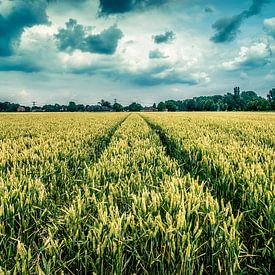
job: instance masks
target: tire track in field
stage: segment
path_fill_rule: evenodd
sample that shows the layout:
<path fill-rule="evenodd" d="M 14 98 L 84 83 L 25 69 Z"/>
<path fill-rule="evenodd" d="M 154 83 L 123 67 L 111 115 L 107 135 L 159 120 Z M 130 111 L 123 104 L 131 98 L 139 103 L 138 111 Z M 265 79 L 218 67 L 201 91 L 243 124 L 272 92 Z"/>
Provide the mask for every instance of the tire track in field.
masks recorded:
<path fill-rule="evenodd" d="M 15 209 L 9 216 L 0 211 L 0 220 L 4 225 L 0 229 L 0 234 L 1 238 L 0 245 L 0 250 L 7 250 L 2 255 L 0 252 L 0 257 L 5 254 L 10 256 L 0 260 L 0 275 L 1 273 L 1 268 L 11 270 L 15 267 L 16 248 L 20 240 L 25 248 L 30 251 L 33 258 L 38 257 L 44 257 L 45 245 L 45 238 L 50 239 L 51 233 L 47 230 L 58 219 L 60 214 L 67 204 L 71 202 L 71 199 L 75 197 L 75 192 L 79 185 L 83 183 L 83 173 L 87 162 L 93 165 L 99 160 L 104 150 L 108 147 L 113 135 L 129 115 L 124 115 L 106 127 L 104 131 L 91 136 L 87 135 L 87 139 L 81 141 L 81 143 L 70 145 L 70 150 L 66 151 L 62 157 L 55 156 L 53 162 L 55 162 L 55 170 L 50 173 L 44 168 L 44 172 L 48 172 L 44 178 L 39 177 L 35 174 L 24 175 L 25 179 L 14 177 L 13 184 L 23 187 L 19 191 L 15 189 L 12 193 L 11 198 L 7 198 L 7 194 L 0 202 L 0 206 L 3 206 L 3 201 L 10 201 L 11 206 L 16 205 Z M 76 151 L 80 150 L 84 143 L 88 148 L 84 158 L 80 158 L 78 164 L 73 163 L 76 159 L 74 155 Z M 19 207 L 17 203 L 19 198 L 25 202 Z M 1 234 L 3 227 L 5 230 L 5 235 Z M 46 162 L 47 158 L 45 157 L 40 160 Z M 54 181 L 53 187 L 47 186 Z M 0 188 L 1 197 L 4 189 Z M 68 177 L 64 178 L 64 170 Z M 5 181 L 0 181 L 0 187 L 1 185 Z M 53 180 L 56 175 L 56 182 Z M 91 147 L 94 143 L 96 146 Z M 36 233 L 28 233 L 32 231 Z M 59 170 L 63 167 L 65 169 Z M 0 174 L 0 180 L 2 179 Z"/>
<path fill-rule="evenodd" d="M 166 134 L 164 130 L 160 126 L 153 123 L 147 118 L 141 115 L 141 116 L 152 130 L 158 135 L 162 144 L 165 149 L 167 155 L 178 162 L 180 168 L 184 175 L 188 174 L 189 172 L 192 177 L 195 177 L 196 175 L 197 174 L 192 171 L 191 167 L 187 167 L 187 165 L 190 161 L 188 154 L 188 152 L 183 149 L 182 147 L 180 151 L 177 144 L 174 140 L 171 140 Z M 181 165 L 182 161 L 186 165 Z M 202 181 L 202 179 L 199 180 Z"/>
<path fill-rule="evenodd" d="M 101 158 L 104 153 L 108 148 L 115 134 L 121 127 L 125 122 L 131 114 L 128 114 L 117 122 L 103 135 L 98 135 L 93 141 L 92 148 L 88 154 L 88 157 L 85 161 L 84 159 L 79 174 L 73 175 L 72 185 L 66 187 L 67 189 L 62 190 L 60 186 L 56 187 L 60 190 L 57 193 L 59 197 L 59 204 L 56 203 L 57 199 L 55 196 L 48 198 L 49 205 L 44 208 L 48 209 L 52 209 L 55 214 L 50 216 L 49 220 L 45 224 L 45 232 L 42 234 L 45 236 L 52 234 L 48 231 L 51 226 L 54 227 L 57 220 L 62 221 L 64 214 L 64 209 L 70 206 L 73 200 L 77 197 L 79 188 L 86 183 L 86 173 L 91 167 L 95 166 L 99 163 Z"/>
<path fill-rule="evenodd" d="M 51 192 L 44 207 L 45 211 L 43 226 L 36 231 L 40 231 L 39 239 L 34 243 L 29 245 L 29 247 L 35 246 L 38 254 L 43 258 L 47 259 L 47 246 L 49 245 L 44 243 L 52 242 L 53 230 L 57 221 L 61 221 L 63 219 L 64 211 L 71 203 L 77 196 L 78 189 L 85 183 L 85 171 L 89 169 L 89 167 L 96 165 L 99 162 L 102 155 L 108 147 L 113 137 L 117 131 L 121 126 L 128 118 L 130 113 L 118 121 L 113 124 L 103 135 L 96 136 L 92 143 L 93 148 L 87 153 L 87 159 L 81 161 L 83 162 L 79 168 L 78 171 L 74 171 L 73 162 L 71 167 L 69 163 L 67 169 L 72 172 L 72 176 L 71 183 L 67 185 L 62 186 L 62 180 L 59 185 L 57 182 L 55 189 L 59 189 L 57 193 Z M 64 264 L 65 270 L 67 266 Z M 71 157 L 68 154 L 67 157 Z"/>
<path fill-rule="evenodd" d="M 72 163 L 68 163 L 67 166 L 68 171 L 73 171 L 71 176 L 76 187 L 83 183 L 83 172 L 81 171 L 87 170 L 87 166 L 95 165 L 99 160 L 101 156 L 106 149 L 109 145 L 115 132 L 117 131 L 128 117 L 130 115 L 126 115 L 125 117 L 121 119 L 108 129 L 105 134 L 98 134 L 95 138 L 90 140 L 92 143 L 92 147 L 87 154 L 87 158 L 82 160 L 79 165 L 79 169 L 75 172 L 75 164 L 72 158 Z M 61 190 L 62 183 L 61 185 L 56 184 L 59 190 L 58 194 L 64 194 L 65 197 L 59 197 L 58 201 L 63 201 L 63 205 L 66 205 L 66 192 L 67 193 L 74 190 L 65 190 L 67 189 Z M 52 200 L 56 201 L 57 198 L 53 197 Z M 67 155 L 66 158 L 70 158 L 70 155 Z M 58 205 L 62 207 L 62 204 Z M 89 144 L 89 139 L 88 142 Z"/>
<path fill-rule="evenodd" d="M 220 203 L 222 199 L 224 203 L 229 203 L 231 204 L 235 214 L 239 213 L 241 206 L 241 191 L 243 190 L 239 190 L 237 185 L 236 190 L 234 193 L 224 189 L 225 185 L 226 186 L 230 187 L 232 178 L 223 178 L 224 176 L 222 168 L 218 167 L 215 168 L 209 165 L 209 163 L 205 164 L 202 159 L 209 157 L 197 147 L 195 152 L 191 152 L 192 154 L 181 145 L 177 143 L 177 141 L 169 137 L 165 130 L 159 125 L 153 122 L 151 122 L 149 118 L 142 116 L 148 125 L 159 137 L 164 148 L 165 148 L 166 154 L 176 161 L 183 175 L 191 174 L 190 176 L 198 180 L 199 184 L 204 182 L 211 192 L 214 198 L 217 198 Z M 219 188 L 215 187 L 217 184 Z"/>
<path fill-rule="evenodd" d="M 109 145 L 115 133 L 128 118 L 130 115 L 129 113 L 128 115 L 118 122 L 112 127 L 110 129 L 107 134 L 103 138 L 99 136 L 97 139 L 98 139 L 98 145 L 95 149 L 96 154 L 95 155 L 92 159 L 93 164 L 97 163 L 99 160 L 101 156 L 104 151 Z"/>
<path fill-rule="evenodd" d="M 204 192 L 203 187 L 189 177 L 181 178 L 177 161 L 166 154 L 158 135 L 147 124 L 144 119 L 136 114 L 131 115 L 114 134 L 109 145 L 104 151 L 95 165 L 87 169 L 88 173 L 86 179 L 72 198 L 69 206 L 64 208 L 49 231 L 49 240 L 55 243 L 62 258 L 55 268 L 59 271 L 69 269 L 76 273 L 109 273 L 128 274 L 133 272 L 154 274 L 159 273 L 164 273 L 165 269 L 174 266 L 174 270 L 166 274 L 174 274 L 175 270 L 180 271 L 187 268 L 188 263 L 182 264 L 186 256 L 186 249 L 193 255 L 190 259 L 199 258 L 198 263 L 193 262 L 192 270 L 199 272 L 203 267 L 202 263 L 206 264 L 205 271 L 217 270 L 212 253 L 220 257 L 220 251 L 226 249 L 218 244 L 212 247 L 209 241 L 205 243 L 205 234 L 209 235 L 206 239 L 213 237 L 210 228 L 215 225 L 217 231 L 227 239 L 221 225 L 225 220 L 229 228 L 235 232 L 235 226 L 231 221 L 230 209 L 219 209 L 218 204 L 208 191 Z M 236 251 L 234 255 L 239 253 L 229 241 L 228 248 Z M 232 268 L 229 262 L 224 265 L 225 270 Z M 187 231 L 192 237 L 186 241 L 185 235 Z M 179 244 L 170 245 L 175 239 Z M 89 260 L 83 266 L 84 258 Z M 212 221 L 212 216 L 218 218 Z M 238 259 L 234 256 L 233 262 Z M 52 251 L 47 247 L 48 252 Z"/>
<path fill-rule="evenodd" d="M 168 156 L 177 161 L 179 167 L 183 175 L 185 175 L 189 173 L 192 177 L 197 179 L 200 183 L 204 182 L 207 183 L 209 189 L 214 197 L 219 199 L 219 200 L 223 199 L 227 203 L 229 202 L 233 205 L 237 204 L 239 197 L 229 196 L 229 194 L 224 194 L 224 192 L 219 192 L 219 190 L 211 190 L 210 184 L 217 182 L 222 175 L 222 170 L 218 169 L 214 171 L 210 166 L 204 165 L 200 163 L 205 156 L 200 150 L 197 150 L 196 155 L 195 153 L 196 158 L 192 159 L 192 154 L 190 157 L 190 152 L 180 145 L 174 139 L 169 137 L 166 132 L 162 127 L 157 124 L 152 122 L 146 117 L 142 116 L 148 125 L 159 137 L 163 146 L 165 149 Z M 226 186 L 227 182 L 224 182 L 222 184 Z"/>
<path fill-rule="evenodd" d="M 101 157 L 104 152 L 108 147 L 112 139 L 116 132 L 127 119 L 130 114 L 129 114 L 117 122 L 103 135 L 98 135 L 93 141 L 92 148 L 88 155 L 87 159 L 83 160 L 83 164 L 81 164 L 80 168 L 77 173 L 73 175 L 73 186 L 69 190 L 63 189 L 65 190 L 60 190 L 60 186 L 58 194 L 63 194 L 59 200 L 64 203 L 58 204 L 58 208 L 62 209 L 65 206 L 69 203 L 70 205 L 71 200 L 67 197 L 74 197 L 77 189 L 85 182 L 85 173 L 90 167 L 95 165 L 99 162 Z M 73 167 L 68 166 L 68 170 L 73 170 Z M 50 201 L 57 200 L 52 198 Z"/>

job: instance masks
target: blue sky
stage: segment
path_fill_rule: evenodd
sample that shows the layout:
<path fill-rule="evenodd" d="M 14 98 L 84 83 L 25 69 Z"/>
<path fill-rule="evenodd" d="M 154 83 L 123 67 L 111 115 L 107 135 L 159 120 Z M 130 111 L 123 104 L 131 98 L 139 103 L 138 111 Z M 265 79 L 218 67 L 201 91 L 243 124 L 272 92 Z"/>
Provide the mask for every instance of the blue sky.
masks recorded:
<path fill-rule="evenodd" d="M 275 0 L 212 1 L 190 0 L 59 0 L 52 1 L 40 0 L 0 0 L 0 101 L 7 100 L 29 105 L 34 101 L 41 105 L 48 103 L 66 103 L 71 100 L 81 103 L 90 104 L 95 103 L 102 98 L 112 101 L 116 99 L 125 105 L 136 100 L 146 105 L 168 99 L 182 99 L 200 95 L 223 94 L 231 91 L 236 84 L 243 90 L 254 90 L 264 97 L 275 84 Z"/>

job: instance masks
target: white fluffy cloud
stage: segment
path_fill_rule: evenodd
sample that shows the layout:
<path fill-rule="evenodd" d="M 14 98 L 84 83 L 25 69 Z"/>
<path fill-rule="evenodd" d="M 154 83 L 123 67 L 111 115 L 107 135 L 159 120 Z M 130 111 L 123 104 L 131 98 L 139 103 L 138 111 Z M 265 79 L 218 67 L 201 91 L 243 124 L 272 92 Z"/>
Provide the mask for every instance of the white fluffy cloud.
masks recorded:
<path fill-rule="evenodd" d="M 266 64 L 270 62 L 270 58 L 272 57 L 272 51 L 269 45 L 262 42 L 252 44 L 250 47 L 241 47 L 241 48 L 237 57 L 230 61 L 227 61 L 222 63 L 222 67 L 226 70 L 237 70 L 241 69 L 245 70 L 254 69 L 265 66 Z"/>
<path fill-rule="evenodd" d="M 243 89 L 268 90 L 274 83 L 274 66 L 275 58 L 271 55 L 275 50 L 274 35 L 275 19 L 270 11 L 275 4 L 270 2 L 270 8 L 262 11 L 262 15 L 265 19 L 262 26 L 252 20 L 250 26 L 244 25 L 234 42 L 221 45 L 212 42 L 208 39 L 214 34 L 211 26 L 223 11 L 230 15 L 234 13 L 224 1 L 217 2 L 214 7 L 207 2 L 199 0 L 168 0 L 166 6 L 158 6 L 148 9 L 135 9 L 131 12 L 108 16 L 98 16 L 99 1 L 83 1 L 64 0 L 52 1 L 47 7 L 48 24 L 39 23 L 26 25 L 20 32 L 12 56 L 0 56 L 0 97 L 6 91 L 23 101 L 25 94 L 17 95 L 19 91 L 25 90 L 31 95 L 27 102 L 31 101 L 33 95 L 38 102 L 39 93 L 44 94 L 43 102 L 47 102 L 69 100 L 73 94 L 81 101 L 86 102 L 87 98 L 96 102 L 98 98 L 104 95 L 107 99 L 128 97 L 129 102 L 149 98 L 170 99 L 169 91 L 172 97 L 177 98 L 215 93 L 225 93 L 236 80 Z M 84 52 L 81 47 L 69 51 L 58 49 L 56 35 L 70 18 L 77 20 L 81 25 L 86 26 L 85 32 L 96 35 L 113 26 L 117 26 L 123 33 L 123 37 L 119 41 L 112 55 L 100 54 L 96 51 Z M 164 34 L 170 31 L 175 34 L 174 38 L 168 43 L 155 44 L 153 38 L 159 34 Z M 0 1 L 0 14 L 5 17 L 12 5 L 23 0 L 9 1 Z M 256 39 L 262 39 L 255 43 L 251 43 Z"/>
<path fill-rule="evenodd" d="M 273 17 L 271 18 L 265 19 L 264 22 L 264 28 L 268 35 L 273 36 L 271 37 L 275 38 L 275 17 Z"/>
<path fill-rule="evenodd" d="M 269 81 L 275 81 L 275 70 L 271 70 L 266 76 L 265 79 Z"/>

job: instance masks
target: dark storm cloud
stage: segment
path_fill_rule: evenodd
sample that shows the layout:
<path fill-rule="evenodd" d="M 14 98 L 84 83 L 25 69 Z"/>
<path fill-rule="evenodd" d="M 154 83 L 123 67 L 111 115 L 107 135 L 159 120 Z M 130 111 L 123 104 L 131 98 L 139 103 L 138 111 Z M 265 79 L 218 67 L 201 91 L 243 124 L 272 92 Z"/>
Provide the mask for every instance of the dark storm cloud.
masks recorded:
<path fill-rule="evenodd" d="M 56 37 L 59 50 L 64 51 L 66 50 L 71 51 L 78 49 L 84 52 L 87 52 L 103 54 L 108 54 L 110 55 L 115 53 L 118 43 L 118 41 L 122 38 L 123 34 L 121 30 L 114 25 L 109 28 L 104 30 L 99 34 L 92 35 L 88 35 L 87 32 L 88 28 L 86 28 L 82 25 L 78 24 L 76 20 L 70 19 L 66 24 L 66 28 L 60 29 L 58 33 L 55 37 Z"/>
<path fill-rule="evenodd" d="M 244 11 L 241 13 L 237 15 L 230 17 L 226 17 L 222 18 L 215 22 L 212 26 L 216 31 L 216 32 L 212 38 L 211 36 L 211 40 L 216 43 L 223 43 L 233 41 L 236 37 L 239 31 L 240 27 L 244 21 L 245 20 L 250 17 L 256 15 L 260 13 L 263 6 L 265 4 L 269 2 L 269 0 L 253 0 L 253 2 L 249 9 Z"/>
<path fill-rule="evenodd" d="M 25 28 L 34 26 L 38 24 L 44 24 L 48 22 L 48 18 L 46 12 L 46 2 L 42 0 L 33 1 L 31 0 L 27 0 L 23 1 L 11 1 L 12 6 L 8 14 L 3 15 L 0 10 L 0 56 L 9 56 L 13 54 L 16 48 L 20 41 L 20 38 Z M 1 9 L 1 2 L 0 7 Z"/>
<path fill-rule="evenodd" d="M 168 43 L 174 40 L 175 39 L 175 35 L 173 31 L 168 31 L 163 34 L 156 35 L 151 38 L 153 38 L 155 43 L 158 44 L 164 43 Z"/>
<path fill-rule="evenodd" d="M 63 51 L 66 50 L 83 49 L 85 45 L 84 40 L 85 40 L 86 32 L 84 26 L 77 23 L 77 20 L 73 19 L 69 19 L 69 20 L 66 24 L 65 28 L 59 30 L 58 34 L 55 36 L 57 40 L 59 50 Z"/>
<path fill-rule="evenodd" d="M 213 13 L 213 9 L 211 7 L 207 7 L 203 10 L 207 13 Z"/>
<path fill-rule="evenodd" d="M 20 71 L 28 73 L 37 72 L 41 71 L 43 69 L 34 63 L 29 61 L 30 60 L 22 60 L 22 58 L 21 57 L 17 57 L 13 56 L 8 59 L 2 57 L 1 59 L 0 57 L 0 71 Z"/>
<path fill-rule="evenodd" d="M 90 52 L 93 52 L 105 54 L 114 54 L 116 50 L 118 44 L 118 40 L 122 38 L 123 34 L 121 30 L 119 29 L 114 25 L 99 34 L 95 35 L 91 35 L 87 36 L 86 41 L 87 50 Z"/>
<path fill-rule="evenodd" d="M 99 0 L 100 4 L 99 6 L 100 8 L 100 14 L 103 15 L 119 14 L 129 12 L 133 10 L 147 8 L 151 6 L 159 6 L 168 1 L 166 0 Z"/>
<path fill-rule="evenodd" d="M 258 14 L 260 13 L 262 8 L 264 4 L 266 4 L 270 2 L 270 0 L 253 0 L 253 2 L 249 9 L 250 10 L 244 11 L 244 13 L 247 18 Z"/>
<path fill-rule="evenodd" d="M 244 19 L 243 15 L 241 14 L 231 17 L 226 17 L 219 20 L 215 22 L 212 26 L 216 30 L 216 34 L 211 38 L 212 41 L 216 43 L 221 43 L 233 41 L 236 37 L 240 27 Z"/>

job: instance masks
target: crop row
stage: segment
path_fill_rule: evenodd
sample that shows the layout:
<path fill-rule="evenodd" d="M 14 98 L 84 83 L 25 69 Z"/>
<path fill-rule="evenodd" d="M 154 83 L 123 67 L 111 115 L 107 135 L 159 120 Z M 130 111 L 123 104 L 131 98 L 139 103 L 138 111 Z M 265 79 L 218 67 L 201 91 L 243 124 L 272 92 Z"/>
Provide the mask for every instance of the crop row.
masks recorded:
<path fill-rule="evenodd" d="M 208 187 L 212 195 L 221 203 L 231 203 L 234 214 L 243 214 L 240 224 L 241 239 L 244 244 L 243 248 L 245 253 L 242 267 L 242 271 L 270 273 L 274 271 L 275 251 L 274 235 L 275 229 L 275 157 L 274 146 L 275 142 L 273 133 L 275 128 L 272 114 L 260 119 L 255 115 L 238 114 L 234 115 L 225 114 L 220 116 L 214 115 L 208 115 L 203 118 L 196 114 L 181 115 L 175 114 L 167 115 L 157 115 L 151 114 L 146 116 L 146 119 L 151 126 L 160 136 L 168 154 L 177 160 L 183 173 L 188 174 L 202 182 Z"/>
<path fill-rule="evenodd" d="M 49 226 L 44 240 L 45 246 L 44 257 L 46 261 L 37 263 L 40 268 L 50 273 L 65 271 L 72 273 L 89 274 L 93 272 L 98 273 L 147 273 L 151 274 L 160 273 L 170 274 L 179 273 L 185 274 L 220 273 L 234 273 L 239 270 L 240 240 L 238 233 L 238 228 L 241 217 L 233 215 L 230 204 L 221 206 L 212 196 L 207 188 L 189 176 L 182 176 L 176 161 L 172 160 L 166 153 L 157 134 L 151 130 L 142 118 L 137 115 L 131 115 L 114 134 L 110 143 L 97 163 L 87 169 L 87 174 L 77 193 L 71 197 L 71 203 L 59 214 L 59 218 Z"/>
<path fill-rule="evenodd" d="M 0 149 L 0 266 L 4 272 L 12 271 L 22 273 L 34 272 L 33 267 L 35 263 L 44 260 L 41 253 L 44 249 L 43 236 L 48 224 L 56 221 L 57 217 L 63 206 L 69 203 L 73 193 L 77 191 L 85 174 L 85 167 L 92 164 L 99 158 L 100 154 L 108 144 L 111 135 L 125 117 L 125 115 L 108 116 L 102 115 L 91 116 L 86 114 L 75 118 L 65 114 L 56 116 L 44 114 L 39 116 L 35 114 L 23 116 L 1 115 L 1 120 Z M 28 256 L 21 261 L 22 255 L 26 252 Z"/>
<path fill-rule="evenodd" d="M 107 114 L 56 114 L 2 115 L 0 125 L 3 130 L 0 134 L 0 223 L 0 273 L 39 274 L 115 274 L 147 273 L 152 274 L 205 274 L 272 273 L 272 263 L 274 259 L 274 172 L 274 144 L 272 115 L 230 114 L 209 114 L 204 117 L 199 114 L 158 114 L 143 115 Z"/>

